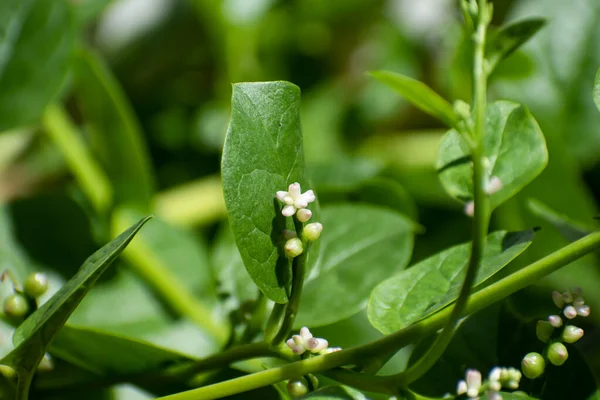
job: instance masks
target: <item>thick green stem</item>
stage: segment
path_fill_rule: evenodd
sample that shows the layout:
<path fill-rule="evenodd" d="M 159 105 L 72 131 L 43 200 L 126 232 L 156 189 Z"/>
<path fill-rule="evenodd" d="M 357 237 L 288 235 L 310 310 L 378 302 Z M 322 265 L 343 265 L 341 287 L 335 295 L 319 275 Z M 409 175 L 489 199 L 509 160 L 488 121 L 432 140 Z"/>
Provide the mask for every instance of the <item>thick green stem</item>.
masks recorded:
<path fill-rule="evenodd" d="M 100 213 L 105 212 L 111 204 L 112 194 L 112 188 L 108 179 L 104 172 L 85 146 L 82 139 L 79 137 L 79 133 L 67 114 L 59 104 L 50 104 L 42 117 L 42 122 L 44 130 L 59 149 L 64 157 L 69 167 L 82 190 L 93 206 L 96 211 Z"/>
<path fill-rule="evenodd" d="M 490 216 L 489 203 L 485 190 L 486 184 L 486 167 L 484 163 L 484 144 L 486 113 L 487 74 L 485 70 L 485 45 L 488 16 L 487 4 L 486 0 L 479 0 L 479 19 L 474 37 L 474 60 L 473 67 L 475 126 L 474 145 L 472 149 L 473 177 L 473 191 L 474 211 L 471 252 L 466 275 L 457 300 L 451 314 L 438 338 L 428 350 L 418 361 L 405 371 L 393 377 L 400 387 L 406 387 L 424 375 L 442 355 L 451 341 L 455 330 L 464 313 L 471 290 L 484 252 Z"/>
<path fill-rule="evenodd" d="M 326 371 L 346 365 L 359 364 L 368 358 L 383 357 L 441 328 L 451 315 L 453 308 L 447 307 L 442 310 L 402 330 L 370 343 L 345 350 L 311 358 L 253 374 L 161 398 L 169 400 L 191 400 L 214 399 L 247 391 L 274 384 L 283 380 Z M 466 309 L 468 314 L 481 310 L 521 289 L 538 281 L 545 276 L 589 253 L 600 248 L 600 231 L 597 231 L 543 258 L 513 274 L 475 293 L 469 297 Z M 369 391 L 376 387 L 371 381 L 379 381 L 386 392 L 391 377 L 369 376 L 365 374 L 360 380 L 351 381 L 347 383 L 358 388 L 369 383 Z"/>

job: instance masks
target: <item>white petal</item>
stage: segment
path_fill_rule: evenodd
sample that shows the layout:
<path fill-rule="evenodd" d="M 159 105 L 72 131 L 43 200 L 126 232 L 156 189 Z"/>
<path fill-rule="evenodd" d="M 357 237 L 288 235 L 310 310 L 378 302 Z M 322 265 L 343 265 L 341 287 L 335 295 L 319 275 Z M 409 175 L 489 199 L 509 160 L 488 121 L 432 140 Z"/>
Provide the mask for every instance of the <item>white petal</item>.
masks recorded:
<path fill-rule="evenodd" d="M 590 312 L 590 308 L 589 306 L 584 304 L 584 305 L 577 307 L 576 308 L 577 314 L 583 317 L 585 317 L 589 316 Z"/>
<path fill-rule="evenodd" d="M 489 374 L 489 380 L 492 381 L 499 381 L 501 377 L 501 372 L 502 372 L 501 368 L 497 367 L 496 367 L 492 369 Z"/>
<path fill-rule="evenodd" d="M 304 346 L 299 345 L 292 347 L 292 351 L 293 353 L 298 355 L 303 354 L 306 350 Z"/>
<path fill-rule="evenodd" d="M 299 183 L 295 182 L 295 183 L 289 185 L 289 190 L 288 188 L 289 194 L 293 199 L 297 199 L 301 194 L 301 188 Z"/>
<path fill-rule="evenodd" d="M 327 348 L 328 346 L 328 342 L 327 340 L 322 338 L 318 338 L 318 343 L 314 350 L 314 352 L 318 352 L 323 350 Z"/>
<path fill-rule="evenodd" d="M 286 205 L 282 210 L 282 215 L 286 217 L 288 217 L 292 216 L 296 212 L 296 208 L 292 205 Z"/>
<path fill-rule="evenodd" d="M 293 338 L 291 338 L 286 341 L 286 345 L 291 349 L 294 349 L 292 348 L 296 347 L 296 345 L 295 340 L 294 342 Z"/>
<path fill-rule="evenodd" d="M 300 336 L 306 341 L 307 341 L 312 338 L 313 338 L 313 336 L 308 327 L 302 327 L 300 330 Z"/>
<path fill-rule="evenodd" d="M 311 351 L 315 350 L 319 345 L 319 339 L 314 337 L 309 339 L 306 342 L 306 348 Z"/>
<path fill-rule="evenodd" d="M 283 202 L 285 202 L 285 197 L 288 196 L 288 192 L 286 191 L 277 191 L 276 194 L 277 199 Z"/>
<path fill-rule="evenodd" d="M 296 345 L 300 345 L 304 346 L 306 343 L 306 342 L 302 336 L 298 335 L 294 335 L 293 334 L 292 339 L 295 344 Z"/>
<path fill-rule="evenodd" d="M 315 201 L 316 197 L 313 191 L 314 190 L 309 190 L 307 191 L 301 195 L 302 198 L 309 203 L 311 203 Z"/>
<path fill-rule="evenodd" d="M 468 388 L 468 392 L 467 392 L 470 397 L 473 397 L 477 395 L 481 386 L 482 377 L 480 371 L 472 369 L 468 369 L 466 373 L 466 380 Z M 473 396 L 472 393 L 476 393 Z"/>
<path fill-rule="evenodd" d="M 284 197 L 283 202 L 287 205 L 293 205 L 294 203 L 294 199 L 290 196 L 288 195 Z"/>
<path fill-rule="evenodd" d="M 305 208 L 309 205 L 308 204 L 305 200 L 301 198 L 297 198 L 294 203 L 294 206 L 299 209 Z"/>

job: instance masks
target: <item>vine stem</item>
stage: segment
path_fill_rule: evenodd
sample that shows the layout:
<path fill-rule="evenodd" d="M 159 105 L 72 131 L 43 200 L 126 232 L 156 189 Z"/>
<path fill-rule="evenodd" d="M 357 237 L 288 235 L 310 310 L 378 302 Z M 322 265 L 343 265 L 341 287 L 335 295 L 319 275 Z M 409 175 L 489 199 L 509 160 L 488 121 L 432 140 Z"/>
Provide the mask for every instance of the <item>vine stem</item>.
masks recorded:
<path fill-rule="evenodd" d="M 452 312 L 453 307 L 447 307 L 438 312 L 406 328 L 370 343 L 341 351 L 315 357 L 234 379 L 160 398 L 162 400 L 205 400 L 219 398 L 271 385 L 284 380 L 326 371 L 346 365 L 361 364 L 367 359 L 386 356 L 430 333 L 442 328 Z M 469 297 L 465 313 L 470 314 L 481 310 L 523 288 L 535 283 L 545 276 L 595 250 L 600 248 L 600 231 L 596 231 L 539 260 L 501 280 L 474 293 Z M 395 383 L 387 376 L 374 376 L 366 374 L 353 374 L 346 382 L 340 377 L 340 381 L 360 389 L 368 385 L 369 390 L 387 393 L 395 388 Z"/>
<path fill-rule="evenodd" d="M 415 363 L 405 371 L 390 377 L 396 381 L 400 387 L 406 387 L 424 375 L 442 355 L 450 343 L 461 318 L 464 314 L 469 296 L 484 252 L 490 217 L 490 210 L 488 197 L 485 191 L 486 183 L 486 166 L 484 162 L 484 143 L 486 116 L 487 74 L 485 67 L 485 46 L 487 25 L 489 21 L 487 0 L 478 0 L 479 8 L 477 28 L 474 34 L 473 88 L 473 99 L 475 115 L 475 139 L 472 147 L 474 216 L 473 220 L 471 252 L 465 278 L 458 297 L 451 314 L 442 331 L 428 351 Z M 466 131 L 463 135 L 467 135 Z"/>

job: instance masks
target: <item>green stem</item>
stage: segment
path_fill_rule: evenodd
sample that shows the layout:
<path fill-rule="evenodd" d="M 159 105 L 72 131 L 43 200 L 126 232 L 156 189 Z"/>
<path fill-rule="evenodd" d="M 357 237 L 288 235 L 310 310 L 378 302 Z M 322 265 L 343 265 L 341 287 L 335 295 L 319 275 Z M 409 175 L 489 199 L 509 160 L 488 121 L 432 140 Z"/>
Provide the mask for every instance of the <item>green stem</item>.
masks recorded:
<path fill-rule="evenodd" d="M 447 307 L 442 310 L 404 329 L 373 342 L 345 350 L 307 359 L 253 374 L 161 398 L 165 400 L 191 400 L 214 399 L 247 391 L 274 384 L 283 380 L 326 371 L 346 365 L 359 364 L 365 359 L 389 354 L 441 328 L 451 315 L 453 308 Z M 538 281 L 545 276 L 595 250 L 600 247 L 600 231 L 596 231 L 543 258 L 507 277 L 473 294 L 469 299 L 466 309 L 468 314 L 481 310 L 521 289 Z M 358 388 L 369 383 L 368 389 L 372 390 L 376 385 L 371 385 L 371 380 L 381 384 L 385 391 L 394 380 L 390 377 L 365 376 L 360 380 L 347 383 Z"/>
<path fill-rule="evenodd" d="M 275 303 L 272 310 L 267 323 L 264 336 L 267 343 L 272 343 L 277 335 L 281 327 L 287 304 Z"/>
<path fill-rule="evenodd" d="M 76 128 L 63 108 L 57 104 L 51 104 L 47 108 L 42 118 L 42 122 L 44 130 L 59 149 L 64 157 L 69 167 L 86 196 L 90 201 L 97 212 L 101 213 L 107 210 L 111 203 L 112 195 L 112 188 L 106 175 L 97 162 L 86 148 Z"/>
<path fill-rule="evenodd" d="M 302 254 L 293 259 L 292 270 L 293 275 L 292 282 L 292 288 L 289 302 L 288 302 L 283 319 L 280 330 L 271 343 L 275 346 L 280 345 L 289 335 L 292 329 L 299 307 L 303 289 L 307 257 L 309 246 L 305 241 L 305 248 Z"/>
<path fill-rule="evenodd" d="M 484 64 L 485 60 L 484 56 L 488 13 L 486 0 L 479 0 L 479 19 L 474 37 L 474 62 L 473 67 L 475 126 L 475 141 L 472 149 L 474 209 L 472 246 L 466 275 L 454 307 L 451 314 L 442 331 L 433 344 L 423 356 L 407 370 L 394 376 L 400 387 L 406 387 L 424 375 L 442 355 L 451 341 L 460 320 L 464 313 L 479 266 L 484 252 L 490 217 L 489 202 L 485 191 L 486 181 L 486 168 L 484 164 L 484 144 L 486 112 L 486 97 L 487 75 Z"/>

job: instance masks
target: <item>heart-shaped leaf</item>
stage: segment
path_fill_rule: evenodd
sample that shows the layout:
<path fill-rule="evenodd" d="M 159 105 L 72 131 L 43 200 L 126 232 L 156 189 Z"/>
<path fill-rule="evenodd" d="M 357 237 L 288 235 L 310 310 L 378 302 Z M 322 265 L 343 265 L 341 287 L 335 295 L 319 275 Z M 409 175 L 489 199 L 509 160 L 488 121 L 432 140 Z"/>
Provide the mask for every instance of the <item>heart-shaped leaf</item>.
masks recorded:
<path fill-rule="evenodd" d="M 222 170 L 224 196 L 230 223 L 241 257 L 251 277 L 263 293 L 272 300 L 279 303 L 286 303 L 288 299 L 286 288 L 289 282 L 289 264 L 277 243 L 281 235 L 282 218 L 275 195 L 277 191 L 287 190 L 289 184 L 299 182 L 304 190 L 309 189 L 305 173 L 299 111 L 300 103 L 300 89 L 289 82 L 264 82 L 260 83 L 240 83 L 233 86 L 232 113 L 223 151 Z"/>
<path fill-rule="evenodd" d="M 544 26 L 545 20 L 541 18 L 533 18 L 515 22 L 505 26 L 496 32 L 490 35 L 490 39 L 486 42 L 486 58 L 488 62 L 490 74 L 495 69 L 498 64 L 525 43 Z"/>
<path fill-rule="evenodd" d="M 378 80 L 391 88 L 401 95 L 418 108 L 443 122 L 449 127 L 454 127 L 458 122 L 458 117 L 455 113 L 451 104 L 422 82 L 394 72 L 388 71 L 374 71 L 369 73 Z"/>
<path fill-rule="evenodd" d="M 295 323 L 296 327 L 306 326 L 313 327 L 330 324 L 352 316 L 365 307 L 371 290 L 379 283 L 391 275 L 404 269 L 408 263 L 412 252 L 414 231 L 417 225 L 400 214 L 383 208 L 359 204 L 323 206 L 322 213 L 323 232 L 320 238 L 321 244 L 320 252 L 308 259 L 314 266 L 305 283 L 298 315 Z"/>
<path fill-rule="evenodd" d="M 11 365 L 19 373 L 19 381 L 17 389 L 17 396 L 22 395 L 28 391 L 33 373 L 46 351 L 51 342 L 63 326 L 69 317 L 100 276 L 121 253 L 141 228 L 151 217 L 144 218 L 90 256 L 84 263 L 76 275 L 62 286 L 60 290 L 23 322 L 14 333 L 13 340 L 16 348 L 2 359 L 0 364 Z"/>
<path fill-rule="evenodd" d="M 32 123 L 40 117 L 45 107 L 57 94 L 64 82 L 70 66 L 75 38 L 75 24 L 71 6 L 67 1 L 44 0 L 3 0 L 0 6 L 0 89 L 0 132 Z"/>
<path fill-rule="evenodd" d="M 487 178 L 496 177 L 501 181 L 501 189 L 489 197 L 493 209 L 514 195 L 541 173 L 549 160 L 544 137 L 538 125 L 526 107 L 507 101 L 498 101 L 489 105 L 487 109 L 487 117 L 484 141 L 484 155 L 486 159 Z M 443 137 L 438 154 L 437 167 L 440 179 L 447 192 L 452 196 L 463 201 L 470 201 L 473 197 L 471 156 L 469 147 L 460 134 L 456 130 L 451 130 Z"/>
<path fill-rule="evenodd" d="M 466 272 L 470 253 L 471 243 L 465 243 L 448 249 L 424 260 L 379 284 L 373 291 L 369 300 L 368 315 L 371 324 L 385 335 L 406 327 L 428 315 L 437 311 L 456 300 Z M 533 238 L 533 230 L 518 232 L 499 231 L 488 235 L 487 243 L 475 282 L 475 288 L 488 279 L 520 254 L 530 245 Z"/>

